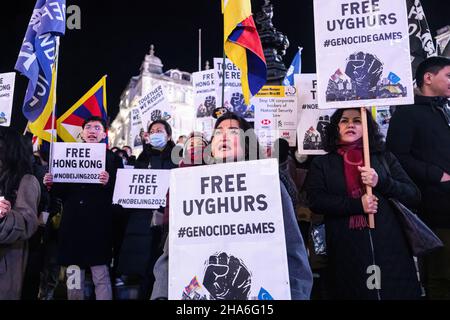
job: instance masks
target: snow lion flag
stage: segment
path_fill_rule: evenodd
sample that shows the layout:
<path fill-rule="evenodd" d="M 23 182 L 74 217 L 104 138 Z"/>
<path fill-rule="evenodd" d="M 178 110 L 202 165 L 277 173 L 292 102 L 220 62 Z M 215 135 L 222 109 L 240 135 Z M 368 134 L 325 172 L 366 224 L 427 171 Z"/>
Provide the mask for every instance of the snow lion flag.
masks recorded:
<path fill-rule="evenodd" d="M 60 138 L 65 142 L 81 142 L 80 134 L 84 120 L 92 116 L 96 116 L 102 118 L 107 122 L 106 90 L 106 74 L 82 97 L 68 110 L 57 120 L 57 131 Z"/>

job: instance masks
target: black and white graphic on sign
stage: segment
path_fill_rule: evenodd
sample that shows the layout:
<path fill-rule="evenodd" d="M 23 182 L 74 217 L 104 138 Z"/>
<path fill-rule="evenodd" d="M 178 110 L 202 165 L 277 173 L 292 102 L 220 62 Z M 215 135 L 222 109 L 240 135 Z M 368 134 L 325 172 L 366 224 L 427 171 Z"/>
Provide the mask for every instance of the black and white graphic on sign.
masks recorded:
<path fill-rule="evenodd" d="M 352 54 L 347 58 L 345 72 L 342 72 L 340 68 L 329 78 L 326 94 L 326 102 L 355 100 L 405 97 L 407 94 L 407 90 L 400 82 L 401 79 L 393 72 L 389 72 L 385 78 L 382 78 L 383 72 L 383 62 L 373 54 L 360 51 Z"/>
<path fill-rule="evenodd" d="M 212 299 L 221 300 L 248 300 L 251 286 L 251 273 L 240 259 L 237 258 L 224 252 L 220 252 L 210 256 L 208 261 L 206 263 L 206 267 L 203 284 L 210 294 Z"/>

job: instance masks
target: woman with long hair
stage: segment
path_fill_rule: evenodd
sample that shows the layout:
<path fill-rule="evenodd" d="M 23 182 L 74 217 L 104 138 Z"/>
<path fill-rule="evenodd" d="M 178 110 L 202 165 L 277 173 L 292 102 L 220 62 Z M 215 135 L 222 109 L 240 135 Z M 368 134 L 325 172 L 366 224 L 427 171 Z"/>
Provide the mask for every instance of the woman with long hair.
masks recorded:
<path fill-rule="evenodd" d="M 211 164 L 255 160 L 259 159 L 262 153 L 255 134 L 249 123 L 243 118 L 233 113 L 225 113 L 216 122 L 210 144 L 206 149 L 207 157 L 207 162 Z M 287 258 L 292 299 L 309 299 L 312 286 L 312 274 L 308 262 L 306 250 L 297 224 L 292 202 L 286 189 L 282 183 L 280 183 L 280 191 L 281 195 L 286 242 Z M 163 299 L 168 297 L 168 266 L 169 252 L 166 239 L 166 244 L 164 253 L 158 260 L 155 266 L 154 273 L 156 279 L 152 295 L 152 299 Z"/>
<path fill-rule="evenodd" d="M 19 134 L 10 128 L 0 127 L 0 300 L 11 299 L 15 300 L 20 299 L 24 274 L 28 252 L 27 241 L 38 228 L 38 216 L 37 212 L 40 196 L 40 185 L 36 178 L 32 175 L 31 152 Z"/>
<path fill-rule="evenodd" d="M 315 157 L 307 176 L 306 188 L 310 209 L 315 213 L 324 215 L 328 264 L 329 286 L 333 299 L 417 299 L 421 294 L 413 259 L 399 221 L 388 199 L 394 197 L 405 205 L 413 207 L 420 202 L 420 194 L 418 189 L 404 171 L 395 157 L 391 153 L 384 151 L 384 143 L 376 122 L 367 114 L 369 140 L 371 156 L 371 168 L 364 166 L 363 155 L 361 109 L 339 109 L 333 115 L 326 129 L 327 137 L 325 144 L 327 155 Z M 368 214 L 373 214 L 375 219 L 375 230 L 368 227 Z M 373 187 L 373 195 L 366 194 L 366 186 Z"/>

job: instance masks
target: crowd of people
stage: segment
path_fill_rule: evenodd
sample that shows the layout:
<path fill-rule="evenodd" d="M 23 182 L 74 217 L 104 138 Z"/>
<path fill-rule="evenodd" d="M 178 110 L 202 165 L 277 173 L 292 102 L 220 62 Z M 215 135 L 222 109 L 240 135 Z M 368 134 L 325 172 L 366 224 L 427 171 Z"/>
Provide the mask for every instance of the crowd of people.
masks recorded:
<path fill-rule="evenodd" d="M 338 109 L 324 129 L 322 145 L 328 154 L 321 156 L 300 156 L 282 139 L 277 140 L 272 157 L 278 158 L 283 220 L 291 297 L 296 300 L 325 299 L 401 300 L 408 299 L 450 299 L 450 147 L 450 58 L 432 57 L 421 63 L 416 72 L 417 88 L 414 105 L 396 107 L 386 138 L 380 132 L 377 124 L 368 114 L 367 119 L 371 161 L 371 167 L 364 166 L 362 116 L 360 109 Z M 163 120 L 153 121 L 142 135 L 143 150 L 136 158 L 129 146 L 107 150 L 105 171 L 100 172 L 100 184 L 54 183 L 48 164 L 48 150 L 42 149 L 33 155 L 30 139 L 9 128 L 0 127 L 0 299 L 33 299 L 50 300 L 58 298 L 57 288 L 65 288 L 69 301 L 93 298 L 100 300 L 123 299 L 119 289 L 133 286 L 139 289 L 135 299 L 168 299 L 168 267 L 170 256 L 168 241 L 170 199 L 167 194 L 167 205 L 158 209 L 125 209 L 111 202 L 118 168 L 155 169 L 168 170 L 220 163 L 256 160 L 267 157 L 259 145 L 251 124 L 231 111 L 218 117 L 209 142 L 202 133 L 192 132 L 174 142 L 171 125 Z M 444 247 L 426 256 L 414 257 L 402 226 L 391 203 L 393 197 L 417 213 L 444 243 Z M 107 125 L 101 118 L 92 117 L 84 120 L 81 135 L 83 141 L 89 143 L 104 143 Z M 310 230 L 320 224 L 324 225 L 326 253 L 317 251 Z M 375 228 L 369 228 L 368 215 L 375 216 Z M 91 278 L 94 293 L 88 291 Z"/>

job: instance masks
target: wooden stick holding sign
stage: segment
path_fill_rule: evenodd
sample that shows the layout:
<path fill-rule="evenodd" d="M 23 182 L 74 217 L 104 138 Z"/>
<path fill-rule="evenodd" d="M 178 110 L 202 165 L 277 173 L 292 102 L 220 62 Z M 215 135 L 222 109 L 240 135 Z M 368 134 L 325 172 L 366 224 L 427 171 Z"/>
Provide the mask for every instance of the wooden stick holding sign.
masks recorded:
<path fill-rule="evenodd" d="M 364 166 L 370 168 L 370 154 L 369 143 L 368 130 L 367 115 L 367 111 L 365 107 L 361 107 L 361 116 L 363 132 L 363 144 Z M 368 214 L 369 224 L 369 228 L 374 229 L 375 227 L 374 214 Z M 372 187 L 367 185 L 366 186 L 366 192 L 368 196 L 372 196 Z"/>

